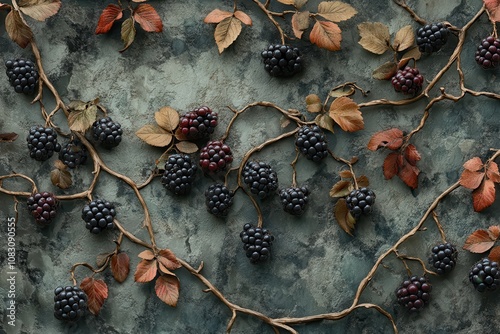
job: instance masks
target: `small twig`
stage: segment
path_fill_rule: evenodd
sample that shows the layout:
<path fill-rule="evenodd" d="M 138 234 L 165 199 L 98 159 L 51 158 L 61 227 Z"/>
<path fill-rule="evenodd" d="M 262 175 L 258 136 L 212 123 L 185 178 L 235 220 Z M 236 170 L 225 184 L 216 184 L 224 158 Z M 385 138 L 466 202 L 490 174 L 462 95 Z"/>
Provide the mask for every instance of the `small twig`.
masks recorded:
<path fill-rule="evenodd" d="M 432 211 L 432 216 L 435 222 L 439 232 L 441 236 L 442 241 L 445 243 L 447 242 L 446 240 L 446 236 L 443 228 L 440 222 L 439 221 L 438 216 L 435 210 Z"/>
<path fill-rule="evenodd" d="M 290 165 L 291 165 L 293 171 L 292 174 L 292 184 L 291 186 L 295 188 L 296 186 L 297 188 L 297 176 L 296 165 L 298 161 L 299 156 L 299 152 L 297 148 L 297 147 L 295 148 L 296 154 L 295 159 L 294 159 Z"/>

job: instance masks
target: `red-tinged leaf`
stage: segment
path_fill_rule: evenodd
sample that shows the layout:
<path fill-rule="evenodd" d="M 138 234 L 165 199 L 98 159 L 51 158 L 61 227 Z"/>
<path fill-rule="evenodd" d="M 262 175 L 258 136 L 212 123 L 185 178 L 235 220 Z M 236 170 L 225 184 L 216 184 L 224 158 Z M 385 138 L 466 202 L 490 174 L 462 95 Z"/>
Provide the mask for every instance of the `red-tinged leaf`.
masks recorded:
<path fill-rule="evenodd" d="M 5 27 L 8 34 L 11 40 L 18 44 L 21 48 L 25 48 L 33 39 L 33 34 L 31 30 L 24 21 L 17 10 L 11 10 L 7 15 L 5 19 Z"/>
<path fill-rule="evenodd" d="M 480 172 L 472 171 L 465 169 L 462 174 L 459 181 L 460 181 L 460 185 L 464 187 L 472 190 L 476 189 L 480 186 L 485 174 L 484 172 Z"/>
<path fill-rule="evenodd" d="M 364 129 L 364 123 L 362 115 L 356 102 L 355 102 L 350 98 L 345 96 L 341 96 L 343 97 L 336 98 L 331 105 L 329 111 L 329 116 L 345 131 L 349 132 L 353 132 Z"/>
<path fill-rule="evenodd" d="M 167 249 L 164 249 L 159 252 L 158 261 L 160 262 L 166 267 L 170 270 L 174 270 L 180 268 L 181 266 L 175 255 L 171 250 Z"/>
<path fill-rule="evenodd" d="M 463 166 L 466 169 L 472 171 L 478 171 L 482 169 L 483 169 L 484 165 L 479 157 L 475 157 L 465 162 Z"/>
<path fill-rule="evenodd" d="M 156 280 L 155 289 L 156 295 L 165 303 L 170 306 L 175 307 L 177 303 L 179 295 L 180 283 L 177 277 L 169 275 L 162 275 Z"/>
<path fill-rule="evenodd" d="M 391 152 L 393 153 L 388 154 L 384 161 L 383 167 L 383 171 L 385 179 L 391 179 L 396 175 L 398 174 L 399 170 L 402 165 L 403 161 L 401 154 L 395 152 Z"/>
<path fill-rule="evenodd" d="M 496 183 L 500 183 L 500 174 L 498 164 L 492 161 L 488 164 L 486 171 L 486 174 L 489 179 Z"/>
<path fill-rule="evenodd" d="M 396 149 L 400 148 L 403 143 L 403 133 L 400 129 L 396 128 L 391 128 L 391 129 L 378 132 L 373 135 L 370 140 L 367 146 L 368 149 L 374 151 L 379 150 L 377 149 L 386 147 L 392 150 L 396 150 Z"/>
<path fill-rule="evenodd" d="M 174 275 L 175 277 L 175 274 L 166 267 L 160 262 L 158 262 L 158 267 L 161 272 L 168 275 Z"/>
<path fill-rule="evenodd" d="M 499 9 L 500 5 L 500 1 L 498 0 L 483 0 L 483 2 L 490 15 L 491 19 L 495 22 L 500 22 L 500 11 Z"/>
<path fill-rule="evenodd" d="M 162 20 L 157 12 L 154 7 L 148 4 L 140 4 L 134 9 L 133 16 L 136 22 L 138 22 L 142 29 L 148 32 L 162 32 L 163 28 Z"/>
<path fill-rule="evenodd" d="M 495 246 L 497 247 L 492 248 L 488 256 L 488 258 L 492 261 L 499 263 L 500 263 L 500 246 Z"/>
<path fill-rule="evenodd" d="M 310 21 L 309 17 L 310 13 L 309 11 L 304 11 L 306 12 L 296 12 L 292 17 L 291 21 L 294 34 L 298 39 L 301 39 L 303 32 L 309 27 Z"/>
<path fill-rule="evenodd" d="M 478 188 L 472 192 L 473 202 L 474 211 L 479 212 L 487 208 L 492 205 L 495 200 L 496 193 L 495 189 L 495 185 L 493 181 L 486 179 L 484 179 L 479 188 Z"/>
<path fill-rule="evenodd" d="M 235 41 L 241 32 L 242 28 L 242 24 L 240 20 L 231 16 L 231 17 L 226 18 L 219 23 L 216 27 L 214 34 L 215 39 L 218 47 L 219 54 L 221 53 Z"/>
<path fill-rule="evenodd" d="M 108 287 L 103 280 L 97 280 L 91 277 L 87 277 L 81 282 L 80 287 L 86 294 L 88 299 L 87 304 L 89 311 L 93 314 L 97 316 L 99 313 L 105 301 L 108 297 Z"/>
<path fill-rule="evenodd" d="M 61 6 L 61 0 L 21 0 L 17 2 L 22 12 L 36 20 L 40 21 L 44 21 L 48 18 L 56 14 L 59 10 Z"/>
<path fill-rule="evenodd" d="M 349 181 L 339 181 L 330 189 L 329 195 L 333 198 L 344 197 L 346 196 L 352 191 L 353 187 L 351 182 Z"/>
<path fill-rule="evenodd" d="M 498 225 L 493 225 L 488 228 L 488 233 L 489 233 L 492 240 L 497 240 L 500 236 L 500 226 Z"/>
<path fill-rule="evenodd" d="M 421 160 L 421 157 L 415 146 L 412 144 L 410 144 L 406 147 L 405 152 L 405 157 L 411 165 L 416 165 L 417 161 Z"/>
<path fill-rule="evenodd" d="M 148 260 L 142 259 L 137 266 L 136 271 L 134 275 L 134 279 L 136 282 L 143 283 L 149 282 L 153 280 L 156 276 L 157 272 L 157 261 L 155 260 Z"/>
<path fill-rule="evenodd" d="M 238 10 L 235 13 L 234 11 L 234 16 L 237 18 L 243 23 L 248 26 L 252 26 L 252 20 L 249 15 L 248 15 L 242 11 Z"/>
<path fill-rule="evenodd" d="M 411 188 L 415 190 L 418 186 L 418 176 L 420 172 L 420 170 L 415 166 L 411 164 L 405 159 L 403 159 L 403 161 L 402 165 L 399 170 L 398 175 L 403 182 Z"/>
<path fill-rule="evenodd" d="M 463 249 L 468 250 L 474 253 L 483 253 L 489 250 L 494 245 L 495 241 L 491 237 L 487 230 L 480 229 L 475 231 L 470 235 L 469 235 L 464 244 Z"/>
<path fill-rule="evenodd" d="M 121 29 L 121 38 L 124 44 L 124 47 L 119 52 L 123 52 L 130 47 L 134 40 L 136 35 L 135 22 L 133 17 L 128 18 L 122 22 Z"/>
<path fill-rule="evenodd" d="M 0 133 L 0 142 L 11 142 L 15 141 L 18 137 L 18 134 L 14 133 Z"/>
<path fill-rule="evenodd" d="M 109 4 L 102 12 L 99 19 L 96 29 L 95 34 L 103 34 L 108 33 L 115 21 L 121 19 L 123 15 L 122 9 L 120 6 L 113 4 Z"/>
<path fill-rule="evenodd" d="M 233 13 L 227 11 L 223 11 L 219 9 L 215 9 L 209 13 L 204 19 L 204 23 L 218 23 L 227 18 L 233 16 Z"/>
<path fill-rule="evenodd" d="M 341 44 L 342 38 L 341 31 L 340 27 L 336 24 L 332 22 L 321 21 L 317 21 L 314 25 L 309 37 L 312 44 L 316 44 L 318 47 L 326 49 L 330 51 L 337 51 L 341 49 Z"/>
<path fill-rule="evenodd" d="M 372 77 L 379 80 L 388 80 L 392 78 L 397 72 L 397 66 L 393 61 L 389 61 L 381 65 L 372 72 Z"/>
<path fill-rule="evenodd" d="M 152 251 L 148 250 L 145 250 L 138 254 L 139 259 L 140 258 L 146 260 L 153 260 L 155 257 L 154 253 Z"/>
<path fill-rule="evenodd" d="M 352 236 L 354 229 L 356 221 L 350 213 L 346 202 L 344 198 L 340 198 L 335 205 L 334 210 L 334 214 L 338 224 L 345 232 Z"/>
<path fill-rule="evenodd" d="M 128 255 L 124 252 L 119 252 L 118 254 L 114 254 L 111 258 L 111 269 L 114 279 L 120 283 L 124 282 L 128 276 L 130 269 L 130 259 Z"/>
<path fill-rule="evenodd" d="M 352 178 L 353 176 L 352 172 L 349 170 L 343 170 L 339 172 L 339 176 L 343 178 Z"/>

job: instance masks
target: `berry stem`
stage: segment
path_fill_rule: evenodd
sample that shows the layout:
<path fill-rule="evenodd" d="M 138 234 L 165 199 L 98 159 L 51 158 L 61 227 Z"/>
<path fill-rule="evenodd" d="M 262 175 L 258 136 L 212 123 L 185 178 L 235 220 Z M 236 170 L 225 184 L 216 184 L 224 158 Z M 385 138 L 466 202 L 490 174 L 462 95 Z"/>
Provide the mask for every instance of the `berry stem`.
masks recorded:
<path fill-rule="evenodd" d="M 435 222 L 442 239 L 443 243 L 446 243 L 446 236 L 443 228 L 441 223 L 440 222 L 438 218 L 438 216 L 435 210 L 432 211 L 432 216 Z"/>
<path fill-rule="evenodd" d="M 343 158 L 336 156 L 329 148 L 328 150 L 329 154 L 333 157 L 332 158 L 339 162 L 346 164 L 348 166 L 351 173 L 354 186 L 355 189 L 359 189 L 356 176 L 354 172 L 353 165 L 357 160 L 358 159 L 354 158 L 350 161 L 347 160 Z"/>
<path fill-rule="evenodd" d="M 32 179 L 25 175 L 16 173 L 15 173 L 7 175 L 1 176 L 0 177 L 0 192 L 1 192 L 8 195 L 17 196 L 21 196 L 28 197 L 35 193 L 39 192 L 35 183 Z M 3 180 L 9 179 L 11 178 L 15 178 L 17 177 L 22 178 L 30 182 L 32 186 L 32 192 L 13 191 L 3 188 Z"/>
<path fill-rule="evenodd" d="M 264 12 L 270 21 L 274 24 L 278 31 L 280 35 L 281 43 L 283 45 L 285 45 L 285 35 L 283 30 L 279 24 L 274 18 L 272 14 L 268 9 L 267 7 L 268 7 L 270 2 L 268 1 L 267 0 L 265 4 L 262 3 L 258 0 L 250 0 L 252 1 Z"/>
<path fill-rule="evenodd" d="M 417 13 L 413 10 L 407 5 L 405 0 L 394 0 L 395 3 L 399 6 L 406 10 L 416 22 L 422 25 L 426 25 L 427 24 L 426 21 L 416 14 Z"/>
<path fill-rule="evenodd" d="M 296 164 L 297 164 L 300 152 L 299 151 L 296 146 L 295 151 L 296 151 L 296 155 L 294 159 L 290 165 L 291 165 L 293 171 L 292 174 L 292 184 L 291 186 L 295 188 L 296 186 L 297 188 L 297 175 Z"/>

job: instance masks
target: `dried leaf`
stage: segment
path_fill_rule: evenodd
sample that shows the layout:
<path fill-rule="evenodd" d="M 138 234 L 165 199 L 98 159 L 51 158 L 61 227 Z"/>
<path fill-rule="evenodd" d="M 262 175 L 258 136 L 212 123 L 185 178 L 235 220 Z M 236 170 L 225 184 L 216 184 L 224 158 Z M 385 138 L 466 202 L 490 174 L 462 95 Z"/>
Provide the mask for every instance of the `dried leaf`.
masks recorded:
<path fill-rule="evenodd" d="M 493 181 L 486 179 L 484 179 L 479 188 L 475 189 L 472 193 L 474 211 L 479 212 L 487 208 L 492 205 L 495 200 L 496 194 L 495 186 Z"/>
<path fill-rule="evenodd" d="M 364 123 L 362 115 L 357 104 L 353 100 L 348 97 L 339 97 L 333 101 L 330 107 L 329 114 L 332 119 L 345 131 L 349 132 L 353 132 L 364 129 Z"/>
<path fill-rule="evenodd" d="M 416 165 L 417 161 L 421 160 L 421 157 L 415 146 L 413 144 L 409 144 L 405 149 L 404 155 L 410 164 L 415 165 Z"/>
<path fill-rule="evenodd" d="M 338 181 L 330 190 L 329 194 L 331 198 L 343 197 L 347 196 L 352 190 L 352 183 L 349 181 Z"/>
<path fill-rule="evenodd" d="M 407 25 L 400 29 L 396 34 L 393 43 L 393 49 L 399 52 L 403 51 L 407 49 L 412 46 L 415 42 L 415 36 L 414 31 L 411 25 Z"/>
<path fill-rule="evenodd" d="M 462 249 L 468 250 L 474 253 L 483 253 L 489 250 L 495 244 L 495 240 L 491 239 L 490 235 L 487 230 L 482 229 L 478 229 L 468 236 Z"/>
<path fill-rule="evenodd" d="M 295 8 L 299 9 L 309 1 L 307 0 L 294 0 L 294 4 Z"/>
<path fill-rule="evenodd" d="M 218 23 L 225 19 L 233 16 L 233 13 L 227 11 L 223 11 L 219 9 L 215 9 L 209 13 L 204 19 L 204 23 Z"/>
<path fill-rule="evenodd" d="M 189 154 L 194 153 L 198 151 L 198 146 L 194 143 L 187 141 L 179 141 L 175 146 L 179 152 L 186 153 L 184 154 Z"/>
<path fill-rule="evenodd" d="M 162 108 L 158 111 L 155 114 L 155 119 L 158 125 L 162 128 L 168 131 L 172 132 L 178 126 L 180 118 L 178 112 L 174 109 L 172 108 L 167 106 Z"/>
<path fill-rule="evenodd" d="M 109 4 L 102 12 L 99 19 L 95 32 L 95 34 L 103 34 L 109 32 L 113 25 L 115 21 L 121 19 L 123 15 L 121 7 L 117 5 L 113 4 Z"/>
<path fill-rule="evenodd" d="M 361 39 L 358 43 L 366 50 L 379 55 L 385 53 L 389 48 L 390 39 L 390 35 L 389 30 L 387 26 L 379 22 L 365 22 L 358 25 L 358 29 L 360 34 Z"/>
<path fill-rule="evenodd" d="M 488 233 L 490 234 L 490 238 L 493 240 L 497 240 L 500 236 L 500 226 L 498 225 L 493 225 L 495 226 L 490 226 L 488 229 Z"/>
<path fill-rule="evenodd" d="M 113 276 L 117 282 L 121 283 L 125 281 L 128 276 L 130 269 L 130 259 L 128 255 L 124 252 L 119 252 L 118 254 L 114 254 L 111 258 L 111 269 Z"/>
<path fill-rule="evenodd" d="M 475 157 L 465 162 L 463 166 L 466 169 L 470 171 L 478 171 L 484 168 L 484 166 L 480 158 L 479 157 Z"/>
<path fill-rule="evenodd" d="M 252 26 L 252 20 L 249 15 L 248 15 L 242 11 L 238 10 L 236 12 L 235 10 L 234 16 L 238 19 L 243 23 L 248 26 Z"/>
<path fill-rule="evenodd" d="M 400 148 L 403 143 L 403 133 L 400 129 L 396 128 L 393 128 L 386 130 L 375 133 L 371 138 L 367 146 L 368 149 L 374 151 L 385 147 L 394 150 Z"/>
<path fill-rule="evenodd" d="M 123 21 L 121 28 L 121 38 L 124 44 L 124 47 L 119 52 L 123 52 L 130 47 L 134 40 L 135 39 L 136 31 L 134 24 L 135 22 L 133 18 L 134 17 L 130 17 Z"/>
<path fill-rule="evenodd" d="M 391 152 L 393 153 L 388 154 L 384 161 L 383 166 L 383 172 L 385 179 L 391 179 L 396 175 L 397 175 L 402 164 L 403 159 L 402 158 L 401 154 L 395 152 Z"/>
<path fill-rule="evenodd" d="M 312 43 L 317 45 L 318 47 L 326 49 L 330 51 L 337 51 L 341 49 L 341 43 L 342 39 L 341 30 L 338 25 L 332 22 L 317 21 L 314 25 L 309 37 L 311 42 Z"/>
<path fill-rule="evenodd" d="M 351 5 L 338 1 L 324 1 L 319 4 L 318 9 L 318 14 L 328 20 L 335 22 L 340 22 L 349 19 L 354 16 L 357 12 Z"/>
<path fill-rule="evenodd" d="M 388 80 L 392 78 L 397 72 L 398 67 L 397 66 L 394 62 L 390 61 L 389 61 L 385 63 L 376 68 L 372 73 L 372 77 L 379 80 Z"/>
<path fill-rule="evenodd" d="M 133 16 L 136 22 L 138 22 L 142 29 L 148 32 L 162 32 L 163 28 L 162 20 L 157 12 L 154 7 L 148 4 L 139 4 L 133 12 Z"/>
<path fill-rule="evenodd" d="M 500 176 L 498 164 L 492 161 L 488 164 L 486 171 L 486 174 L 489 179 L 496 183 L 500 183 Z"/>
<path fill-rule="evenodd" d="M 134 276 L 134 280 L 135 282 L 144 283 L 152 281 L 156 276 L 157 272 L 157 261 L 155 260 L 150 260 L 142 259 L 138 264 Z"/>
<path fill-rule="evenodd" d="M 352 236 L 352 232 L 354 231 L 354 227 L 356 222 L 354 218 L 350 213 L 346 202 L 344 198 L 340 198 L 335 205 L 334 210 L 334 214 L 338 224 L 345 232 Z"/>
<path fill-rule="evenodd" d="M 155 287 L 155 291 L 157 296 L 165 303 L 170 306 L 175 307 L 177 303 L 179 295 L 180 283 L 177 277 L 169 275 L 162 275 L 156 280 Z"/>
<path fill-rule="evenodd" d="M 158 267 L 161 272 L 168 275 L 174 275 L 175 277 L 175 274 L 166 267 L 160 262 L 158 262 Z"/>
<path fill-rule="evenodd" d="M 399 170 L 398 175 L 403 182 L 411 188 L 415 190 L 418 186 L 418 176 L 420 172 L 420 170 L 415 166 L 411 164 L 405 159 L 403 157 L 403 162 Z"/>
<path fill-rule="evenodd" d="M 5 19 L 5 27 L 8 34 L 11 40 L 18 44 L 21 48 L 25 48 L 33 39 L 33 34 L 30 28 L 24 21 L 21 17 L 18 11 L 14 9 L 10 11 L 7 15 Z"/>
<path fill-rule="evenodd" d="M 14 133 L 0 133 L 0 143 L 3 142 L 11 142 L 15 141 L 18 137 L 18 134 Z"/>
<path fill-rule="evenodd" d="M 359 187 L 368 187 L 369 185 L 369 180 L 367 176 L 363 175 L 359 177 L 356 180 Z"/>
<path fill-rule="evenodd" d="M 149 1 L 147 0 L 132 0 L 132 2 L 139 3 Z"/>
<path fill-rule="evenodd" d="M 79 110 L 71 111 L 68 116 L 68 122 L 69 126 L 72 131 L 81 132 L 83 133 L 90 128 L 95 121 L 98 109 L 96 105 L 92 104 L 85 109 Z"/>
<path fill-rule="evenodd" d="M 158 261 L 161 263 L 170 270 L 174 270 L 179 268 L 182 266 L 181 265 L 178 261 L 176 256 L 175 255 L 171 250 L 167 249 L 163 249 L 159 251 Z"/>
<path fill-rule="evenodd" d="M 109 256 L 110 256 L 110 253 L 101 253 L 96 256 L 96 265 L 99 267 L 101 267 L 105 265 Z"/>
<path fill-rule="evenodd" d="M 401 60 L 398 65 L 398 68 L 402 68 L 403 67 L 407 64 L 410 59 L 418 60 L 421 58 L 422 54 L 419 49 L 416 45 L 412 47 L 409 50 L 404 53 Z M 403 61 L 405 61 L 405 63 L 403 66 Z"/>
<path fill-rule="evenodd" d="M 280 122 L 280 127 L 282 128 L 286 128 L 289 124 L 290 126 L 291 122 L 290 119 L 286 117 L 283 115 L 282 117 L 281 115 Z"/>
<path fill-rule="evenodd" d="M 352 178 L 353 176 L 352 172 L 349 170 L 343 170 L 339 172 L 339 176 L 343 178 Z"/>
<path fill-rule="evenodd" d="M 81 111 L 85 110 L 88 106 L 88 103 L 80 100 L 72 100 L 67 106 L 70 112 L 77 111 Z"/>
<path fill-rule="evenodd" d="M 334 122 L 332 118 L 329 115 L 325 114 L 318 114 L 314 121 L 318 126 L 331 132 L 332 133 L 334 133 Z"/>
<path fill-rule="evenodd" d="M 91 277 L 87 277 L 80 283 L 80 288 L 86 293 L 87 297 L 87 307 L 91 313 L 97 316 L 99 313 L 105 301 L 108 297 L 108 287 L 103 280 L 97 280 Z"/>
<path fill-rule="evenodd" d="M 355 90 L 353 86 L 352 85 L 348 85 L 349 89 L 347 91 L 345 90 L 346 86 L 344 86 L 330 90 L 329 94 L 328 95 L 333 98 L 336 98 L 344 96 L 350 96 L 354 94 L 355 92 Z"/>
<path fill-rule="evenodd" d="M 321 112 L 323 107 L 322 104 L 322 103 L 318 95 L 314 94 L 311 94 L 306 97 L 306 99 L 307 111 L 313 113 Z"/>
<path fill-rule="evenodd" d="M 497 247 L 492 248 L 488 256 L 488 258 L 492 261 L 499 263 L 500 263 L 500 246 L 495 246 Z"/>
<path fill-rule="evenodd" d="M 60 160 L 56 160 L 55 164 L 56 168 L 51 171 L 51 180 L 52 184 L 62 189 L 66 189 L 70 187 L 72 184 L 72 178 L 71 174 L 68 170 L 67 172 L 67 168 Z"/>
<path fill-rule="evenodd" d="M 228 17 L 223 20 L 217 25 L 215 30 L 214 35 L 218 48 L 219 54 L 221 53 L 235 41 L 241 32 L 242 28 L 241 21 L 233 17 Z"/>
<path fill-rule="evenodd" d="M 171 142 L 173 137 L 171 133 L 164 129 L 154 124 L 148 124 L 137 130 L 136 134 L 140 139 L 144 141 L 150 145 L 158 147 L 163 147 L 168 146 Z"/>
<path fill-rule="evenodd" d="M 478 172 L 472 171 L 465 169 L 462 174 L 460 178 L 460 185 L 464 187 L 472 190 L 476 189 L 480 186 L 485 174 L 484 172 Z"/>
<path fill-rule="evenodd" d="M 305 11 L 303 12 L 296 12 L 292 17 L 291 22 L 293 31 L 295 36 L 300 40 L 302 36 L 304 31 L 309 28 L 310 21 L 309 17 L 310 13 L 309 11 Z"/>
<path fill-rule="evenodd" d="M 286 5 L 294 5 L 295 1 L 296 0 L 276 0 L 279 2 Z"/>
<path fill-rule="evenodd" d="M 154 253 L 152 251 L 148 250 L 145 250 L 138 254 L 139 259 L 140 258 L 146 260 L 153 260 L 155 257 Z"/>
<path fill-rule="evenodd" d="M 500 2 L 497 0 L 483 0 L 483 2 L 490 15 L 491 20 L 493 20 L 495 22 L 500 22 L 500 12 L 499 8 L 500 6 Z"/>
<path fill-rule="evenodd" d="M 19 0 L 18 4 L 20 8 L 20 11 L 36 20 L 40 21 L 44 21 L 48 18 L 56 14 L 59 10 L 61 6 L 61 0 Z"/>

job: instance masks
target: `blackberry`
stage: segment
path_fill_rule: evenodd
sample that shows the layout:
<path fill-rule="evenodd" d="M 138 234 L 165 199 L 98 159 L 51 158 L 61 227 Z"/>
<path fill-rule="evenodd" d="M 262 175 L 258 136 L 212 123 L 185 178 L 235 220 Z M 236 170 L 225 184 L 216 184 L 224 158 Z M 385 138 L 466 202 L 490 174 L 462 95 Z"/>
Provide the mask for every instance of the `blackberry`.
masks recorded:
<path fill-rule="evenodd" d="M 106 148 L 111 148 L 115 147 L 119 145 L 122 139 L 122 134 L 123 132 L 119 123 L 115 122 L 109 117 L 105 117 L 97 120 L 93 124 L 92 129 L 93 139 L 99 144 Z"/>
<path fill-rule="evenodd" d="M 303 154 L 310 160 L 317 162 L 325 158 L 328 154 L 328 149 L 324 133 L 319 126 L 315 125 L 311 127 L 306 125 L 304 125 L 299 129 L 295 143 L 295 144 L 302 154 Z"/>
<path fill-rule="evenodd" d="M 372 208 L 375 202 L 376 194 L 370 189 L 365 187 L 363 188 L 354 190 L 346 197 L 346 201 L 350 212 L 353 217 L 357 220 L 361 217 L 361 214 L 368 214 L 372 212 Z"/>
<path fill-rule="evenodd" d="M 303 214 L 306 205 L 308 201 L 309 190 L 305 187 L 289 187 L 291 188 L 282 189 L 280 192 L 280 197 L 283 208 L 285 212 L 298 216 Z"/>
<path fill-rule="evenodd" d="M 221 141 L 210 141 L 200 150 L 200 157 L 199 164 L 204 172 L 209 172 L 216 173 L 226 169 L 227 165 L 233 161 L 233 157 L 232 152 L 229 146 L 225 144 Z"/>
<path fill-rule="evenodd" d="M 43 161 L 47 160 L 52 156 L 54 152 L 59 152 L 61 148 L 60 144 L 57 141 L 57 135 L 56 131 L 52 128 L 46 128 L 42 126 L 32 126 L 27 137 L 28 148 L 30 152 L 30 157 L 38 161 Z"/>
<path fill-rule="evenodd" d="M 428 54 L 438 51 L 446 42 L 449 34 L 449 31 L 441 22 L 439 23 L 428 24 L 418 29 L 416 35 L 416 43 L 419 48 L 420 52 Z"/>
<path fill-rule="evenodd" d="M 227 216 L 228 211 L 232 204 L 233 200 L 234 193 L 228 189 L 225 185 L 221 184 L 211 184 L 205 192 L 205 201 L 208 212 L 218 217 L 223 217 Z"/>
<path fill-rule="evenodd" d="M 487 258 L 483 258 L 474 265 L 471 270 L 469 274 L 469 279 L 473 284 L 475 289 L 480 292 L 483 292 L 487 290 L 495 290 L 500 284 L 500 271 L 498 267 L 498 263 Z"/>
<path fill-rule="evenodd" d="M 485 69 L 495 68 L 500 62 L 500 39 L 492 36 L 488 36 L 487 38 L 483 39 L 480 45 L 479 45 L 475 54 L 475 61 Z"/>
<path fill-rule="evenodd" d="M 401 92 L 406 95 L 410 95 L 414 96 L 418 94 L 422 87 L 424 80 L 418 69 L 407 66 L 402 70 L 398 70 L 396 74 L 392 79 L 392 84 L 396 92 Z"/>
<path fill-rule="evenodd" d="M 205 137 L 213 133 L 215 128 L 218 123 L 218 114 L 210 109 L 209 107 L 204 106 L 202 107 L 196 108 L 182 116 L 180 120 L 179 127 L 180 132 L 188 139 L 197 139 Z"/>
<path fill-rule="evenodd" d="M 184 195 L 190 192 L 197 168 L 195 164 L 193 164 L 189 155 L 181 154 L 171 154 L 165 164 L 165 170 L 161 179 L 162 184 L 170 191 L 177 195 Z"/>
<path fill-rule="evenodd" d="M 266 261 L 270 256 L 271 247 L 274 240 L 274 236 L 265 228 L 255 227 L 248 223 L 244 225 L 243 230 L 240 234 L 240 237 L 243 243 L 244 243 L 243 248 L 246 252 L 246 256 L 249 258 L 251 263 L 256 263 Z"/>
<path fill-rule="evenodd" d="M 82 317 L 85 313 L 87 309 L 87 302 L 88 298 L 85 292 L 76 286 L 68 286 L 64 287 L 60 286 L 54 290 L 54 315 L 58 320 L 71 321 L 75 321 Z"/>
<path fill-rule="evenodd" d="M 9 79 L 10 83 L 14 88 L 15 92 L 19 93 L 23 93 L 28 95 L 33 94 L 38 83 L 39 74 L 34 64 L 31 60 L 26 60 L 22 58 L 19 58 L 14 60 L 7 60 L 5 63 L 6 68 L 6 73 Z"/>
<path fill-rule="evenodd" d="M 259 199 L 263 199 L 268 196 L 278 188 L 278 180 L 277 173 L 273 170 L 269 164 L 262 162 L 251 161 L 246 163 L 242 175 L 245 183 L 249 186 L 252 193 L 258 195 Z"/>
<path fill-rule="evenodd" d="M 264 68 L 271 76 L 282 77 L 290 76 L 302 70 L 303 62 L 299 48 L 294 48 L 288 45 L 274 44 L 276 45 L 270 45 L 266 50 L 262 51 L 261 55 L 265 64 Z"/>
<path fill-rule="evenodd" d="M 59 159 L 67 166 L 72 169 L 80 165 L 84 164 L 87 158 L 87 151 L 84 145 L 77 139 L 73 139 L 65 145 L 59 153 Z"/>
<path fill-rule="evenodd" d="M 446 274 L 452 271 L 456 264 L 458 254 L 457 250 L 455 246 L 449 243 L 442 243 L 437 245 L 432 248 L 432 252 L 428 259 L 429 263 L 433 266 L 434 270 L 440 275 Z"/>
<path fill-rule="evenodd" d="M 430 294 L 432 287 L 430 283 L 426 277 L 421 277 L 414 275 L 409 278 L 403 282 L 397 290 L 396 293 L 399 304 L 407 308 L 409 311 L 414 312 L 422 310 L 427 303 L 428 305 L 430 298 Z"/>
<path fill-rule="evenodd" d="M 56 216 L 57 201 L 55 197 L 52 193 L 48 192 L 43 192 L 39 193 L 36 193 L 27 198 L 27 205 L 32 215 L 35 219 L 36 223 L 42 226 L 48 226 Z"/>
<path fill-rule="evenodd" d="M 115 208 L 113 204 L 107 201 L 100 199 L 91 201 L 88 205 L 87 203 L 82 210 L 82 218 L 86 223 L 86 228 L 92 233 L 96 234 L 100 233 L 103 229 L 113 229 L 114 225 L 113 220 L 116 215 Z"/>

